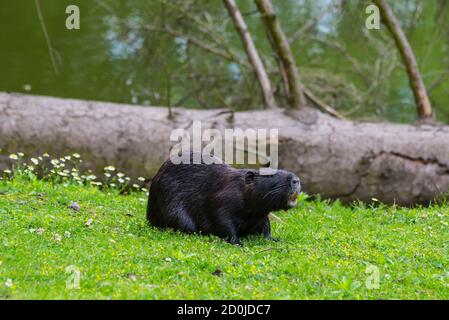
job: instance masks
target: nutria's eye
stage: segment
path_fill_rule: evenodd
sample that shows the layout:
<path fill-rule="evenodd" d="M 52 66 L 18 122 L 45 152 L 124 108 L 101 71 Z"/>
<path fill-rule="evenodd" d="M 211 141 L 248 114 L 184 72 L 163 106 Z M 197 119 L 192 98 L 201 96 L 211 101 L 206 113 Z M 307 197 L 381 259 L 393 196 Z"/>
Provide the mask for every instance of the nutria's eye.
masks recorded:
<path fill-rule="evenodd" d="M 296 189 L 300 188 L 300 182 L 299 178 L 294 176 L 293 178 L 292 176 L 291 184 L 292 188 L 296 190 Z"/>

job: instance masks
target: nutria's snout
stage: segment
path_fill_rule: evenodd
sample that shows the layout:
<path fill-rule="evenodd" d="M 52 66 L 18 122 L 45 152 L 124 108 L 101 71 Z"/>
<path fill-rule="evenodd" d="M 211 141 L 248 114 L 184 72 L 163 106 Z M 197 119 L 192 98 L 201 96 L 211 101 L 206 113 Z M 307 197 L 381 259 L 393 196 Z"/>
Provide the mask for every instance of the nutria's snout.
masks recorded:
<path fill-rule="evenodd" d="M 289 197 L 288 204 L 289 207 L 293 207 L 296 206 L 298 197 L 301 189 L 300 180 L 297 176 L 293 176 L 293 177 L 291 181 L 291 189 Z"/>

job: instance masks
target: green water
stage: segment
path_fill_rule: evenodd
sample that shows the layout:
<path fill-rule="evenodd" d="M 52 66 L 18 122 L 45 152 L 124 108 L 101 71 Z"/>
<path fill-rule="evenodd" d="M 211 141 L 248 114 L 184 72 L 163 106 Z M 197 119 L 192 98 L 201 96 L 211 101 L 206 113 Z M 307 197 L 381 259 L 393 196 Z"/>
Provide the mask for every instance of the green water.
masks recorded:
<path fill-rule="evenodd" d="M 199 81 L 196 88 L 187 65 L 183 38 L 174 38 L 160 33 L 136 30 L 121 26 L 120 20 L 128 25 L 141 27 L 154 22 L 167 21 L 170 25 L 183 31 L 193 27 L 179 17 L 175 9 L 164 6 L 157 0 L 106 1 L 82 0 L 40 0 L 40 5 L 55 57 L 56 67 L 52 62 L 46 40 L 37 13 L 34 0 L 2 0 L 0 7 L 0 91 L 10 91 L 44 95 L 150 105 L 180 105 L 188 107 L 222 107 L 227 104 L 236 109 L 260 108 L 260 98 L 257 94 L 257 86 L 253 80 L 244 79 L 238 66 L 228 61 L 222 61 L 196 48 L 190 52 L 194 66 L 201 76 L 217 71 L 222 75 L 218 82 Z M 354 65 L 335 47 L 323 45 L 307 37 L 291 44 L 305 83 L 318 91 L 327 102 L 344 111 L 351 111 L 351 107 L 358 103 L 353 115 L 364 118 L 380 117 L 403 122 L 413 121 L 417 115 L 405 72 L 399 60 L 389 72 L 389 61 L 382 61 L 381 56 L 392 57 L 369 43 L 363 33 L 366 1 L 344 1 L 345 6 L 325 15 L 309 33 L 326 41 L 334 39 L 343 45 L 347 51 L 364 69 L 363 76 L 354 72 Z M 403 24 L 418 60 L 426 85 L 431 88 L 430 96 L 439 120 L 448 122 L 449 116 L 449 77 L 444 77 L 449 71 L 449 0 L 404 1 L 394 1 L 394 9 Z M 312 17 L 328 6 L 330 1 L 313 1 L 273 0 L 286 34 L 291 34 Z M 260 51 L 269 60 L 271 51 L 252 0 L 243 0 L 238 2 Z M 221 25 L 228 19 L 221 0 L 191 1 L 196 4 L 199 11 L 193 12 L 206 24 Z M 79 5 L 81 16 L 81 30 L 69 30 L 65 28 L 66 7 L 72 4 Z M 339 96 L 339 83 L 335 93 L 320 92 L 320 86 L 315 77 L 322 73 L 328 78 L 344 82 Z M 232 26 L 228 24 L 222 34 L 227 43 L 245 57 Z M 382 40 L 388 42 L 388 32 L 382 31 L 369 31 L 373 42 Z M 203 41 L 212 43 L 206 34 L 189 29 Z M 352 92 L 358 92 L 359 100 L 352 97 Z M 242 92 L 250 96 L 241 98 Z M 394 47 L 387 49 L 394 53 Z M 377 81 L 377 85 L 369 89 Z"/>

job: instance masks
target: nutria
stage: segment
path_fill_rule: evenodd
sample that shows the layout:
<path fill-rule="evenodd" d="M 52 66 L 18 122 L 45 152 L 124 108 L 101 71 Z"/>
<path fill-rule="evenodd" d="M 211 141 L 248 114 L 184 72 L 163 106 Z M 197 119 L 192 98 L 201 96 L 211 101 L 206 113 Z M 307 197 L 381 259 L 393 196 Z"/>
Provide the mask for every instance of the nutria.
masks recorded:
<path fill-rule="evenodd" d="M 233 244 L 241 245 L 240 237 L 258 233 L 268 239 L 275 240 L 271 236 L 271 229 L 268 215 L 272 211 L 291 208 L 296 205 L 298 195 L 300 191 L 300 181 L 296 175 L 288 171 L 280 170 L 271 175 L 261 175 L 258 170 L 248 169 L 236 169 L 226 164 L 173 164 L 169 158 L 161 167 L 151 183 L 147 212 L 147 219 L 151 225 L 162 228 L 170 228 L 187 233 L 211 234 L 222 238 Z"/>

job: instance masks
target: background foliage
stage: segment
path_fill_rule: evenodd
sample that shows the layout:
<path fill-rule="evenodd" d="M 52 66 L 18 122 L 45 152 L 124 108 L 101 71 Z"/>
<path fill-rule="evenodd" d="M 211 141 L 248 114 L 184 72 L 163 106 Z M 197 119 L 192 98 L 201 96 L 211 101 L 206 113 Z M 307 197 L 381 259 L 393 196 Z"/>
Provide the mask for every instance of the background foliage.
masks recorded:
<path fill-rule="evenodd" d="M 193 44 L 189 37 L 245 62 L 246 58 L 239 39 L 221 1 L 191 0 L 114 1 L 100 0 L 79 0 L 41 1 L 41 8 L 58 62 L 58 75 L 54 70 L 33 1 L 18 0 L 3 3 L 0 13 L 0 39 L 2 46 L 0 53 L 0 67 L 4 75 L 0 79 L 0 91 L 12 91 L 74 98 L 100 100 L 148 105 L 180 106 L 200 108 L 228 107 L 237 110 L 262 108 L 261 98 L 254 74 L 249 68 L 211 53 Z M 292 46 L 305 85 L 327 103 L 350 117 L 373 120 L 384 119 L 401 122 L 410 122 L 416 119 L 415 105 L 404 67 L 386 27 L 382 26 L 381 31 L 365 29 L 365 9 L 370 1 L 338 0 L 285 0 L 273 2 L 287 36 L 298 35 Z M 414 50 L 438 119 L 447 123 L 449 119 L 449 51 L 449 2 L 442 0 L 403 0 L 389 2 L 401 22 Z M 265 63 L 272 72 L 270 78 L 277 89 L 276 96 L 280 105 L 285 105 L 283 98 L 275 60 L 253 1 L 240 0 L 239 5 Z M 67 30 L 65 26 L 65 7 L 70 4 L 79 5 L 81 13 L 81 30 Z M 166 33 L 166 29 L 175 30 L 178 36 Z"/>

